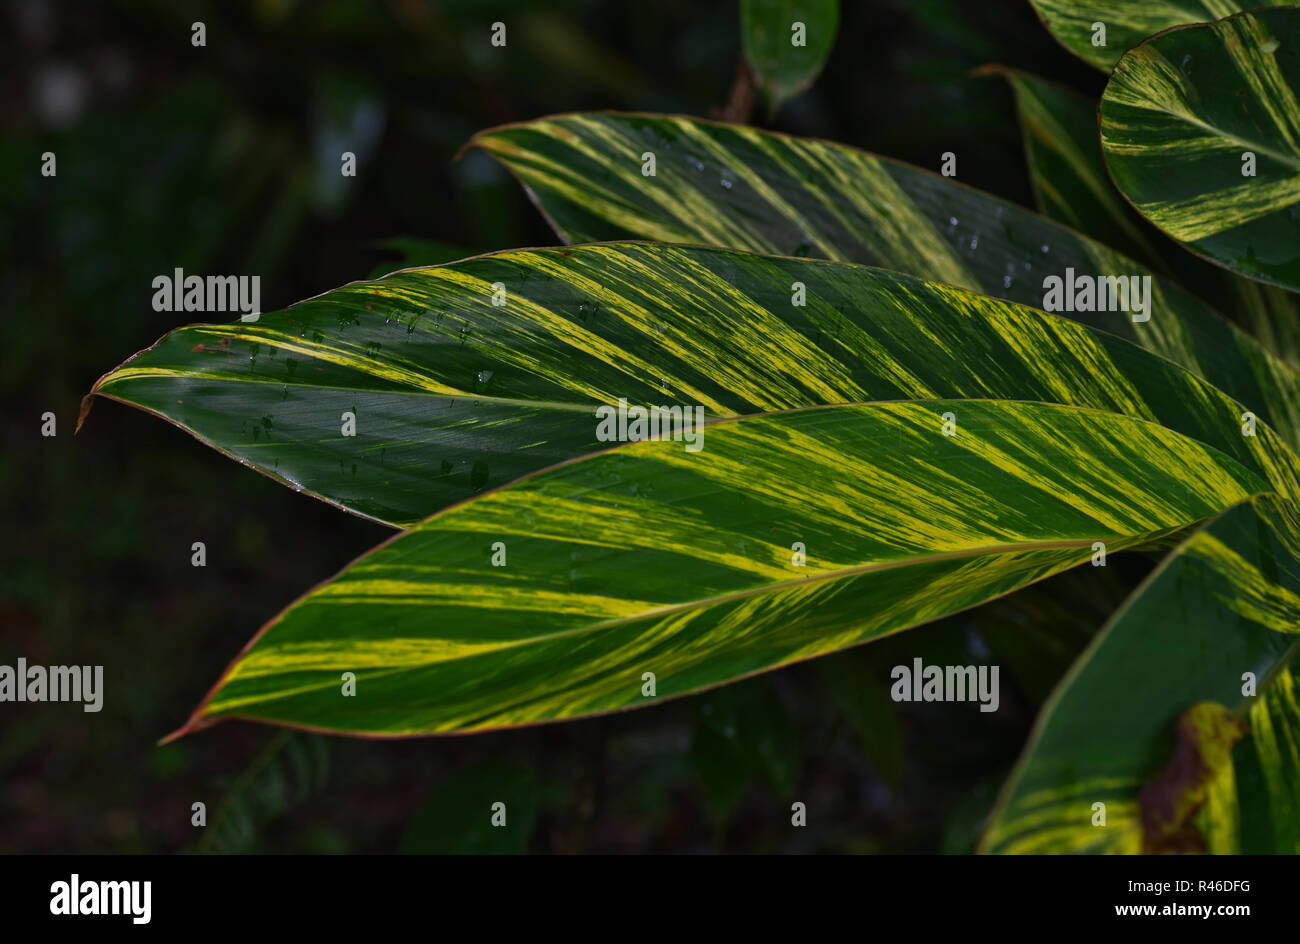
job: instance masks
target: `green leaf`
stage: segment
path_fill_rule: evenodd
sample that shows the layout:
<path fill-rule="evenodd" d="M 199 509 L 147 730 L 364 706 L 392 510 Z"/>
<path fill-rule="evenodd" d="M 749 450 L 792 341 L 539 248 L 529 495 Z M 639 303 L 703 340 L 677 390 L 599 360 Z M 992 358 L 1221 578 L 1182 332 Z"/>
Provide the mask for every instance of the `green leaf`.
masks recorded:
<path fill-rule="evenodd" d="M 986 397 L 1068 403 L 1147 417 L 1227 452 L 1284 492 L 1295 490 L 1295 458 L 1265 425 L 1254 438 L 1240 435 L 1243 407 L 1196 378 L 1124 341 L 1059 317 L 886 272 L 813 260 L 769 258 L 713 249 L 624 244 L 501 253 L 351 284 L 248 323 L 179 328 L 101 379 L 92 392 L 161 414 L 237 460 L 348 511 L 403 527 L 455 502 L 599 447 L 595 406 L 618 403 L 702 406 L 710 418 L 829 403 L 883 399 Z M 1273 402 L 1257 389 L 1245 408 L 1266 419 Z M 492 303 L 496 283 L 507 287 L 503 306 Z M 796 283 L 804 285 L 804 306 L 793 304 Z"/>
<path fill-rule="evenodd" d="M 1142 792 L 1176 752 L 1178 722 L 1193 705 L 1209 701 L 1228 707 L 1252 729 L 1254 735 L 1234 753 L 1240 763 L 1253 758 L 1266 789 L 1262 802 L 1240 804 L 1241 825 L 1250 842 L 1237 843 L 1238 827 L 1208 839 L 1217 847 L 1244 845 L 1243 851 L 1298 852 L 1297 811 L 1300 764 L 1296 741 L 1298 712 L 1291 668 L 1300 645 L 1300 516 L 1294 503 L 1276 496 L 1258 496 L 1228 509 L 1199 528 L 1161 564 L 1100 633 L 1043 710 L 1025 752 L 1006 785 L 982 847 L 991 852 L 1136 852 L 1158 846 L 1169 837 L 1144 830 Z M 1200 784 L 1187 781 L 1184 800 L 1166 795 L 1157 808 L 1187 810 Z M 1229 804 L 1235 788 L 1221 782 L 1210 798 L 1221 807 Z M 1105 803 L 1106 826 L 1093 826 L 1094 803 Z M 1259 699 L 1244 693 L 1247 671 L 1257 679 Z"/>
<path fill-rule="evenodd" d="M 725 823 L 749 783 L 761 779 L 780 799 L 795 787 L 801 762 L 797 729 L 768 679 L 757 679 L 705 693 L 697 701 L 690 756 L 692 766 L 704 787 L 715 816 Z"/>
<path fill-rule="evenodd" d="M 440 513 L 390 540 L 279 614 L 247 646 L 178 735 L 224 718 L 252 719 L 344 733 L 395 736 L 488 730 L 642 706 L 864 642 L 980 603 L 1091 559 L 1095 540 L 1114 553 L 1184 527 L 1267 488 L 1263 480 L 1220 452 L 1150 422 L 1081 408 L 997 400 L 936 401 L 828 406 L 741 418 L 708 426 L 705 447 L 695 454 L 666 439 L 632 443 L 539 473 Z M 355 694 L 343 695 L 342 673 L 355 673 Z M 796 541 L 807 551 L 804 567 L 791 552 Z M 944 421 L 956 421 L 955 436 L 942 433 Z"/>
<path fill-rule="evenodd" d="M 1085 61 L 1108 72 L 1125 51 L 1156 33 L 1178 26 L 1218 19 L 1248 8 L 1235 0 L 1029 0 L 1043 23 L 1060 43 Z M 1104 45 L 1094 45 L 1102 36 L 1093 25 L 1098 23 L 1105 24 Z"/>
<path fill-rule="evenodd" d="M 1229 287 L 1235 298 L 1232 308 L 1238 319 L 1263 347 L 1295 369 L 1300 369 L 1300 296 L 1276 287 L 1240 277 L 1225 274 L 1229 279 Z"/>
<path fill-rule="evenodd" d="M 1000 778 L 978 782 L 958 803 L 945 826 L 939 853 L 945 855 L 969 855 L 975 852 L 981 836 L 983 824 L 996 797 Z"/>
<path fill-rule="evenodd" d="M 892 788 L 896 787 L 901 776 L 903 764 L 903 744 L 893 703 L 886 695 L 886 688 L 882 683 L 885 674 L 878 663 L 872 649 L 857 649 L 819 660 L 818 668 L 837 705 L 850 722 L 867 756 L 884 782 Z"/>
<path fill-rule="evenodd" d="M 1037 203 L 1043 214 L 1125 253 L 1164 273 L 1173 273 L 1180 284 L 1244 326 L 1264 348 L 1293 367 L 1300 367 L 1300 298 L 1280 288 L 1239 277 L 1194 255 L 1156 229 L 1119 195 L 1109 177 L 1098 138 L 1096 102 L 1066 88 L 1019 71 L 989 65 L 982 73 L 1003 75 L 1013 87 Z"/>
<path fill-rule="evenodd" d="M 1044 277 L 1074 273 L 1144 275 L 1151 271 L 1108 248 L 1015 205 L 924 170 L 844 146 L 681 117 L 633 114 L 587 113 L 554 116 L 482 132 L 470 142 L 492 153 L 520 178 L 561 237 L 574 243 L 631 236 L 798 256 L 814 256 L 884 267 L 1037 307 L 1044 305 Z M 1292 445 L 1300 445 L 1300 396 L 1296 371 L 1263 350 L 1258 343 L 1182 289 L 1155 276 L 1150 321 L 1135 323 L 1124 313 L 1072 312 L 1068 317 L 1128 339 L 1183 366 L 1246 404 L 1268 403 L 1271 417 Z M 642 177 L 642 153 L 657 153 L 655 177 Z"/>
<path fill-rule="evenodd" d="M 1116 185 L 1146 218 L 1198 254 L 1243 275 L 1295 291 L 1300 289 L 1300 28 L 1300 8 L 1276 8 L 1241 14 L 1210 24 L 1187 27 L 1156 36 L 1126 53 L 1117 65 L 1100 103 L 1102 149 Z M 1255 175 L 1246 175 L 1253 160 Z"/>
<path fill-rule="evenodd" d="M 330 765 L 329 747 L 324 738 L 281 731 L 272 738 L 258 755 L 236 779 L 211 811 L 210 820 L 202 830 L 195 847 L 196 852 L 245 853 L 257 850 L 259 835 L 268 824 L 309 799 L 322 793 L 328 782 Z"/>
<path fill-rule="evenodd" d="M 1106 172 L 1097 133 L 1096 102 L 1067 88 L 1017 70 L 988 65 L 976 73 L 1003 75 L 1013 90 L 1036 202 L 1042 214 L 1164 272 L 1169 270 L 1146 223 L 1117 193 Z"/>
<path fill-rule="evenodd" d="M 741 0 L 741 35 L 744 54 L 769 100 L 771 112 L 775 113 L 786 101 L 807 90 L 821 71 L 833 47 L 839 20 L 839 0 Z"/>
<path fill-rule="evenodd" d="M 1227 835 L 1202 825 L 1209 852 L 1300 852 L 1300 686 L 1297 682 L 1294 655 L 1288 665 L 1269 678 L 1266 687 L 1243 714 L 1250 736 L 1241 741 L 1234 752 L 1229 789 L 1219 789 L 1213 793 L 1206 810 L 1214 812 L 1214 800 L 1221 807 L 1236 807 L 1236 815 L 1223 818 L 1236 828 Z"/>
<path fill-rule="evenodd" d="M 521 854 L 526 853 L 539 808 L 538 786 L 530 771 L 518 763 L 502 761 L 484 761 L 462 768 L 442 783 L 422 805 L 408 825 L 402 840 L 401 851 L 406 854 Z M 493 816 L 504 816 L 504 825 L 493 825 Z M 504 803 L 504 810 L 493 810 L 495 803 Z"/>

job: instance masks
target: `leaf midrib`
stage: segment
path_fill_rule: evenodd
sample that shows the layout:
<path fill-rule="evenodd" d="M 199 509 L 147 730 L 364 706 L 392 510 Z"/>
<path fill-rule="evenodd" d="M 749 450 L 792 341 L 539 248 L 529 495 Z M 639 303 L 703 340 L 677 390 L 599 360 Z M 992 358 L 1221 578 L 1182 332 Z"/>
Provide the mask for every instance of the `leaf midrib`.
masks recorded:
<path fill-rule="evenodd" d="M 1106 534 L 1086 538 L 988 545 L 865 564 L 675 604 L 669 604 L 626 616 L 575 627 L 544 635 L 506 642 L 475 654 L 497 653 L 618 627 L 645 619 L 712 606 L 814 582 L 838 580 L 869 573 L 950 560 L 972 558 L 986 555 L 1028 553 L 1035 551 L 1091 547 L 1095 541 L 1136 540 L 1162 532 L 1128 535 Z M 409 671 L 415 671 L 449 660 L 434 660 L 366 673 L 368 678 L 378 678 Z M 308 686 L 260 700 L 268 702 L 310 691 L 335 686 L 334 680 Z M 289 608 L 264 629 L 269 632 L 309 599 L 310 595 Z M 214 693 L 222 690 L 230 679 L 228 673 L 214 686 Z M 1208 519 L 1198 519 L 1180 527 L 1194 525 Z"/>

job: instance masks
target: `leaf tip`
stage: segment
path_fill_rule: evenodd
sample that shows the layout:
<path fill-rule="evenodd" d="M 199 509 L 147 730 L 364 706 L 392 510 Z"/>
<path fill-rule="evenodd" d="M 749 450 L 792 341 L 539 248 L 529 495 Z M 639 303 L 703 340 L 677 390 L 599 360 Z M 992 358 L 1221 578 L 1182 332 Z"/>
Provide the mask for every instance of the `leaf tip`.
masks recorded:
<path fill-rule="evenodd" d="M 464 142 L 454 155 L 451 162 L 454 164 L 459 162 L 469 150 L 476 147 L 480 147 L 479 138 L 486 132 L 480 131 L 471 136 L 468 140 Z"/>
<path fill-rule="evenodd" d="M 217 719 L 205 719 L 196 714 L 188 719 L 181 727 L 159 739 L 155 746 L 161 747 L 172 743 L 190 734 L 207 728 L 217 723 Z"/>
<path fill-rule="evenodd" d="M 74 430 L 74 436 L 79 432 L 93 405 L 93 397 L 96 391 L 93 389 L 83 397 L 80 403 L 78 415 Z"/>
<path fill-rule="evenodd" d="M 1010 70 L 1006 67 L 999 63 L 994 63 L 990 62 L 972 68 L 968 70 L 967 75 L 970 78 L 979 78 L 991 76 L 1004 76 L 1009 77 Z"/>

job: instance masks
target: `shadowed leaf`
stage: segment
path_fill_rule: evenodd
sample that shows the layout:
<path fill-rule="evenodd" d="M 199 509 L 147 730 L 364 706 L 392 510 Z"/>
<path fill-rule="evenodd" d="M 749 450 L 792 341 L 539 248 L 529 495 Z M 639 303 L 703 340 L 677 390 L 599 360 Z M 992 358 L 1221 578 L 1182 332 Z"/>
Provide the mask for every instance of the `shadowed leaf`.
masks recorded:
<path fill-rule="evenodd" d="M 741 36 L 745 57 L 765 92 L 773 114 L 789 99 L 807 90 L 821 71 L 833 47 L 839 20 L 839 0 L 741 0 Z"/>
<path fill-rule="evenodd" d="M 1178 26 L 1215 20 L 1254 5 L 1233 0 L 1030 0 L 1039 17 L 1060 43 L 1085 61 L 1108 72 L 1126 50 L 1154 34 Z M 1097 44 L 1103 35 L 1094 27 L 1098 23 L 1105 24 L 1104 44 Z"/>

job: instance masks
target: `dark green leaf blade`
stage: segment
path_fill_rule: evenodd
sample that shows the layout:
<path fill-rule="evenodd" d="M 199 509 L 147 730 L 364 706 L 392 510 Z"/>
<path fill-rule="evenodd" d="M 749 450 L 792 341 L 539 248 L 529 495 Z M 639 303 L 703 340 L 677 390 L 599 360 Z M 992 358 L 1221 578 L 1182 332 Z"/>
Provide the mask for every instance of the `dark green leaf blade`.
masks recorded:
<path fill-rule="evenodd" d="M 872 649 L 856 649 L 818 660 L 818 668 L 837 705 L 850 722 L 867 756 L 884 782 L 892 788 L 897 786 L 903 767 L 903 743 L 894 706 L 880 682 L 884 674 L 874 658 Z"/>
<path fill-rule="evenodd" d="M 808 89 L 822 69 L 834 44 L 839 18 L 839 0 L 741 0 L 741 37 L 745 57 L 768 98 L 773 114 L 788 100 Z"/>

